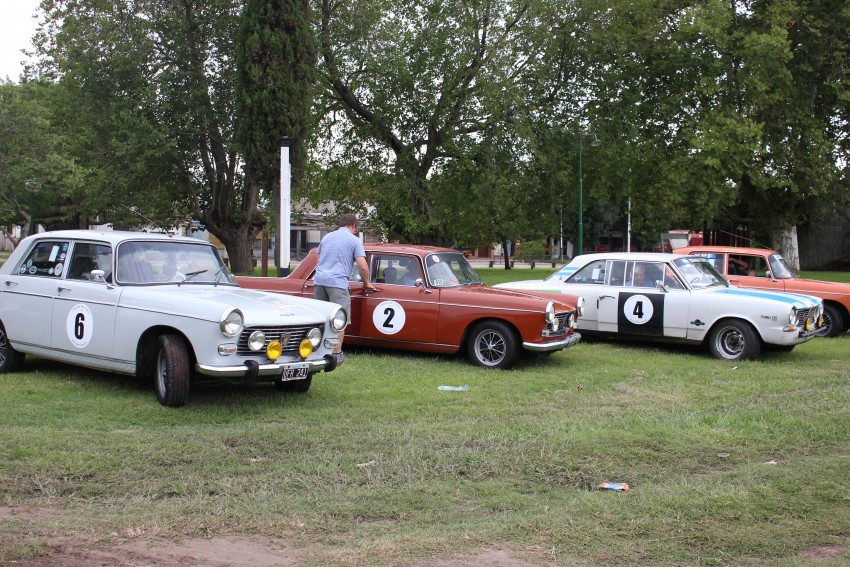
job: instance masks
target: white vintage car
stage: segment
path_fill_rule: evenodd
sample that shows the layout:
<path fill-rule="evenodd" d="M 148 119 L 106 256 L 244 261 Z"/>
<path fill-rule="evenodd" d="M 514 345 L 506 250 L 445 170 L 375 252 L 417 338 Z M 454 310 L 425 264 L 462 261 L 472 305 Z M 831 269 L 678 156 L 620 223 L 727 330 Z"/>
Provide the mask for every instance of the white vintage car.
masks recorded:
<path fill-rule="evenodd" d="M 347 313 L 334 303 L 240 289 L 214 247 L 204 240 L 170 235 L 130 232 L 73 230 L 42 233 L 24 239 L 0 269 L 0 373 L 20 370 L 27 354 L 92 368 L 153 379 L 157 399 L 165 406 L 180 406 L 186 403 L 193 381 L 242 383 L 264 381 L 274 382 L 282 391 L 297 393 L 308 391 L 314 373 L 333 370 L 339 364 L 331 352 L 339 343 L 338 332 L 345 327 Z"/>
<path fill-rule="evenodd" d="M 568 264 L 544 280 L 517 281 L 500 284 L 494 287 L 545 293 L 566 293 L 583 296 L 585 300 L 584 315 L 578 320 L 578 328 L 586 335 L 600 334 L 636 338 L 651 338 L 707 345 L 714 357 L 730 360 L 748 360 L 757 358 L 763 345 L 788 352 L 797 345 L 825 332 L 822 300 L 812 296 L 750 289 L 733 286 L 705 259 L 693 256 L 655 253 L 602 253 L 577 256 Z"/>

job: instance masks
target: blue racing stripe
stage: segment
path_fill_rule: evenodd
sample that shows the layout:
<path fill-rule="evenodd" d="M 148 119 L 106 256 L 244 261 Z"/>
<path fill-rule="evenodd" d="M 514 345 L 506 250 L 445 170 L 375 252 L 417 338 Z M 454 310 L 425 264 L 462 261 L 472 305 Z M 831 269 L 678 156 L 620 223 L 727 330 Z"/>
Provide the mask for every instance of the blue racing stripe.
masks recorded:
<path fill-rule="evenodd" d="M 573 274 L 578 268 L 574 266 L 565 266 L 559 270 L 556 274 L 556 275 L 568 277 L 568 276 Z"/>
<path fill-rule="evenodd" d="M 795 299 L 795 297 L 805 298 L 811 300 L 810 296 L 793 295 L 782 292 L 767 292 L 745 289 L 732 289 L 728 288 L 718 290 L 714 293 L 722 293 L 741 296 L 754 297 L 779 301 L 790 304 L 799 308 L 808 308 L 813 306 L 799 299 Z"/>

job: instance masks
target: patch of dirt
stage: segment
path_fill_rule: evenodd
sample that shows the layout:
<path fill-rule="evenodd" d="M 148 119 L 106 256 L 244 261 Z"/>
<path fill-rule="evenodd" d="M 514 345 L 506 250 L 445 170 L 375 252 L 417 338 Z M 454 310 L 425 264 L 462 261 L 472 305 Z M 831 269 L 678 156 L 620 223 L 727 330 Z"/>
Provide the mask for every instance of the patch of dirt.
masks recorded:
<path fill-rule="evenodd" d="M 268 541 L 260 542 L 241 537 L 215 537 L 210 539 L 188 538 L 178 542 L 163 540 L 140 540 L 125 541 L 109 547 L 87 543 L 78 539 L 60 538 L 49 543 L 54 552 L 40 557 L 0 563 L 5 566 L 40 567 L 136 567 L 147 566 L 170 567 L 257 567 L 296 566 L 304 564 L 305 552 L 276 542 Z"/>
<path fill-rule="evenodd" d="M 827 546 L 818 547 L 807 550 L 801 553 L 800 556 L 804 558 L 817 561 L 822 560 L 830 560 L 842 557 L 846 555 L 850 555 L 850 542 L 843 545 Z"/>

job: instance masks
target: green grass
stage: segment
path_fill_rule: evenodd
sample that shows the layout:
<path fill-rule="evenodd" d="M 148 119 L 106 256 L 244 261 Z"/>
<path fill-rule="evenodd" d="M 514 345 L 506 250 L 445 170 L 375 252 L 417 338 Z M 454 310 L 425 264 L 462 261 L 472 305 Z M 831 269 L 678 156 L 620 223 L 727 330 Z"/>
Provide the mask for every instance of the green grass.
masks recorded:
<path fill-rule="evenodd" d="M 731 364 L 713 360 L 702 349 L 590 341 L 549 357 L 525 360 L 512 371 L 486 371 L 458 358 L 357 349 L 339 370 L 317 376 L 306 396 L 282 396 L 270 385 L 195 389 L 188 406 L 174 410 L 157 405 L 152 390 L 128 378 L 28 358 L 26 372 L 0 375 L 0 504 L 47 511 L 30 517 L 0 516 L 0 563 L 45 553 L 56 533 L 110 543 L 112 533 L 170 537 L 244 534 L 285 539 L 306 549 L 308 565 L 394 565 L 498 547 L 533 562 L 592 565 L 805 565 L 801 552 L 826 545 L 844 550 L 832 564 L 850 562 L 850 491 L 850 385 L 847 368 L 850 333 L 836 339 L 816 339 L 786 354 L 767 353 L 761 361 Z M 595 489 L 604 480 L 628 482 L 632 490 L 618 494 Z M 437 386 L 466 384 L 467 392 L 442 392 Z M 530 270 L 510 270 L 513 279 L 525 279 Z"/>

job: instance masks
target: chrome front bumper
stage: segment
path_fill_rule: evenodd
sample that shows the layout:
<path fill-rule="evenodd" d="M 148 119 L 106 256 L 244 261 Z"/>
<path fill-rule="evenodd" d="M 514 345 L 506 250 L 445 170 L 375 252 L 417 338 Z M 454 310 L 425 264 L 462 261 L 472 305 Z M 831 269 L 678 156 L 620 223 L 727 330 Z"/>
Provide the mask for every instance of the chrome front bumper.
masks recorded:
<path fill-rule="evenodd" d="M 253 360 L 247 360 L 242 365 L 224 366 L 216 366 L 200 364 L 195 364 L 195 371 L 200 375 L 218 378 L 244 378 L 249 381 L 259 378 L 282 378 L 285 369 L 296 369 L 306 367 L 308 374 L 324 371 L 329 372 L 336 368 L 337 362 L 333 355 L 328 354 L 319 360 L 308 360 L 296 362 L 271 363 L 261 364 Z"/>
<path fill-rule="evenodd" d="M 555 342 L 539 343 L 523 342 L 523 348 L 530 351 L 537 352 L 548 352 L 560 350 L 573 346 L 581 340 L 581 334 L 575 331 L 563 339 Z"/>

